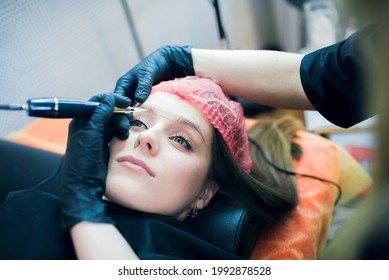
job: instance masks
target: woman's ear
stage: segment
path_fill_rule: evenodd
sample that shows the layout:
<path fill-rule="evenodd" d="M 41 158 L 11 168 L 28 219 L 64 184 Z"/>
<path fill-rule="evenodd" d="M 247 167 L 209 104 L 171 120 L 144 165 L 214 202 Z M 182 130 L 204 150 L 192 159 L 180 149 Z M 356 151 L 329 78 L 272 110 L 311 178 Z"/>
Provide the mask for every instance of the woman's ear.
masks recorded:
<path fill-rule="evenodd" d="M 198 209 L 202 209 L 209 204 L 209 203 L 218 190 L 219 189 L 219 185 L 215 182 L 213 181 L 209 181 L 211 182 L 208 182 L 205 188 L 201 194 L 200 194 L 195 203 L 195 208 Z"/>

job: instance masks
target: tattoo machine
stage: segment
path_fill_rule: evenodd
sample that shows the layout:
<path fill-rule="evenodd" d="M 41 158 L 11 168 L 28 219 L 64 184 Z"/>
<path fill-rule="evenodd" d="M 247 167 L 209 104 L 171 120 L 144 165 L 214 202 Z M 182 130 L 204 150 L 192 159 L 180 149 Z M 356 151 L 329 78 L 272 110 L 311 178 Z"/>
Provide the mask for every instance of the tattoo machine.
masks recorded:
<path fill-rule="evenodd" d="M 99 104 L 99 102 L 86 101 L 75 99 L 57 98 L 54 97 L 50 98 L 35 98 L 27 100 L 26 104 L 20 105 L 0 104 L 0 110 L 23 110 L 27 111 L 29 117 L 30 116 L 45 118 L 68 118 L 87 117 L 91 115 Z M 122 113 L 126 114 L 130 113 L 137 112 L 147 111 L 147 109 L 136 107 L 128 107 L 123 109 L 114 107 L 114 113 Z"/>

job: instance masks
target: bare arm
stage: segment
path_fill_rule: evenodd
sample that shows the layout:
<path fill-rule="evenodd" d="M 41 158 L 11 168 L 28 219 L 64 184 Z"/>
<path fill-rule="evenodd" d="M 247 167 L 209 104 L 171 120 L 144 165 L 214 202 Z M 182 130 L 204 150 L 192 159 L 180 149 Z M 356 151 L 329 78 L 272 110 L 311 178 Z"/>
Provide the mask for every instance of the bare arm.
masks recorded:
<path fill-rule="evenodd" d="M 71 235 L 78 259 L 138 259 L 138 257 L 127 242 L 116 228 L 111 224 L 87 222 L 86 221 L 76 224 L 71 230 Z"/>
<path fill-rule="evenodd" d="M 354 158 L 342 147 L 338 146 L 338 154 L 340 166 L 339 183 L 342 188 L 343 192 L 342 197 L 340 201 L 340 205 L 347 203 L 358 195 L 366 191 L 372 186 L 373 182 L 372 178 Z"/>
<path fill-rule="evenodd" d="M 278 108 L 302 110 L 315 110 L 305 95 L 300 79 L 300 64 L 303 56 L 299 54 L 280 52 L 276 51 L 254 50 L 214 50 L 192 49 L 192 53 L 194 68 L 197 76 L 211 78 L 222 87 L 224 91 L 231 95 L 249 100 L 256 103 Z"/>

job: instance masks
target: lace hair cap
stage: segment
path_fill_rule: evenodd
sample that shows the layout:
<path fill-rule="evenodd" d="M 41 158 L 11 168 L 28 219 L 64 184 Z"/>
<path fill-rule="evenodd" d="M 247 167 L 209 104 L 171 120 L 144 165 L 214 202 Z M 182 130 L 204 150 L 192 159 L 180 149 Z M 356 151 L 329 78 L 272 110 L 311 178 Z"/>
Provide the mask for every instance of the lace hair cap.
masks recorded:
<path fill-rule="evenodd" d="M 250 156 L 249 149 L 248 138 L 242 106 L 237 102 L 233 101 L 226 95 L 218 85 L 211 80 L 206 78 L 200 78 L 192 76 L 188 77 L 162 82 L 152 87 L 151 93 L 158 92 L 165 92 L 174 94 L 188 101 L 203 113 L 214 127 L 219 131 L 229 150 L 235 159 L 246 172 L 250 172 L 252 165 L 252 160 Z"/>

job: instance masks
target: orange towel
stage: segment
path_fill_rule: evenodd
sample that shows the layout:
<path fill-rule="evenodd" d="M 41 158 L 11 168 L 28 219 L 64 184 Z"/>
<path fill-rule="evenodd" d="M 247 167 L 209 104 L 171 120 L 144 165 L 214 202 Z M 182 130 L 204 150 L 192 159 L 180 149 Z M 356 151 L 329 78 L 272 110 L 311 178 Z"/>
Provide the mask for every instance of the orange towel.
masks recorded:
<path fill-rule="evenodd" d="M 67 138 L 68 132 L 68 126 L 70 122 L 70 119 L 48 119 L 40 118 L 33 121 L 32 123 L 21 130 L 13 132 L 6 136 L 6 138 L 14 142 L 60 154 L 64 154 L 66 149 Z"/>

